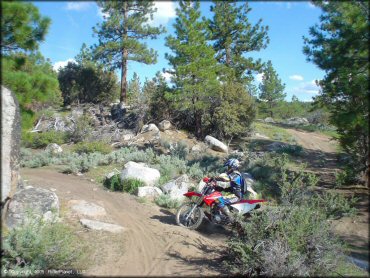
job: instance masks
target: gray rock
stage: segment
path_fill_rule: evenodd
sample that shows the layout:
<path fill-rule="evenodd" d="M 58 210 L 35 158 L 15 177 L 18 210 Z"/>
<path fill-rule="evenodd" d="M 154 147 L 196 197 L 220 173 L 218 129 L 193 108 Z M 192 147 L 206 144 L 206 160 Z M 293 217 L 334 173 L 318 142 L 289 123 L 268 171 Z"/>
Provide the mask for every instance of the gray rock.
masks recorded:
<path fill-rule="evenodd" d="M 255 181 L 252 176 L 251 174 L 247 173 L 243 173 L 243 175 L 245 183 L 244 192 L 250 192 L 253 196 L 253 198 L 255 198 L 257 197 L 257 193 L 253 190 L 252 184 L 253 185 Z"/>
<path fill-rule="evenodd" d="M 289 125 L 308 125 L 309 123 L 309 121 L 305 118 L 293 117 L 295 118 L 291 118 L 287 120 L 286 119 L 286 124 Z"/>
<path fill-rule="evenodd" d="M 201 153 L 206 152 L 204 151 L 208 148 L 207 147 L 205 144 L 201 143 L 198 143 L 191 148 L 191 152 L 197 153 Z"/>
<path fill-rule="evenodd" d="M 3 86 L 1 86 L 1 101 L 2 105 L 1 112 L 1 134 L 2 138 L 1 151 L 2 156 L 1 163 L 1 202 L 3 203 L 7 198 L 11 198 L 18 189 L 21 188 L 21 181 L 19 172 L 20 162 L 20 142 L 21 130 L 19 106 L 16 98 L 12 92 Z"/>
<path fill-rule="evenodd" d="M 243 158 L 245 156 L 244 152 L 239 151 L 237 150 L 233 150 L 235 151 L 231 151 L 230 154 L 237 156 L 239 158 Z"/>
<path fill-rule="evenodd" d="M 200 181 L 197 186 L 196 189 L 199 193 L 202 189 L 203 189 L 206 184 L 203 180 L 200 180 Z"/>
<path fill-rule="evenodd" d="M 150 132 L 159 132 L 159 131 L 158 127 L 154 124 L 150 124 L 148 125 L 144 125 L 142 128 L 141 133 Z"/>
<path fill-rule="evenodd" d="M 122 135 L 121 139 L 124 141 L 128 141 L 134 139 L 135 135 L 131 133 L 126 134 Z"/>
<path fill-rule="evenodd" d="M 205 138 L 205 142 L 208 143 L 213 150 L 226 153 L 228 152 L 228 147 L 223 143 L 217 139 L 209 135 L 208 134 Z"/>
<path fill-rule="evenodd" d="M 264 122 L 267 123 L 275 123 L 274 119 L 270 117 L 268 117 L 264 119 Z"/>
<path fill-rule="evenodd" d="M 80 223 L 84 226 L 90 229 L 95 230 L 105 231 L 113 233 L 119 233 L 124 231 L 125 229 L 125 228 L 119 225 L 107 223 L 104 222 L 87 219 L 80 219 Z"/>
<path fill-rule="evenodd" d="M 143 182 L 148 186 L 152 186 L 159 181 L 160 177 L 160 173 L 157 169 L 146 167 L 145 165 L 130 161 L 131 162 L 125 163 L 125 167 L 121 173 L 121 180 L 124 180 L 128 178 L 134 178 L 139 180 Z"/>
<path fill-rule="evenodd" d="M 106 174 L 105 178 L 109 180 L 110 179 L 115 175 L 117 174 L 115 172 L 111 172 L 107 174 Z"/>
<path fill-rule="evenodd" d="M 255 138 L 262 139 L 271 139 L 269 137 L 263 134 L 257 133 L 255 133 L 254 136 Z"/>
<path fill-rule="evenodd" d="M 176 179 L 169 182 L 162 186 L 163 192 L 169 195 L 172 199 L 176 199 L 180 200 L 184 198 L 183 194 L 187 192 L 190 185 L 188 176 L 185 174 Z"/>
<path fill-rule="evenodd" d="M 79 215 L 83 215 L 92 217 L 96 217 L 105 216 L 106 212 L 104 208 L 93 203 L 86 202 L 85 200 L 72 200 L 68 202 L 71 207 L 72 210 Z"/>
<path fill-rule="evenodd" d="M 53 213 L 57 216 L 59 215 L 59 199 L 55 193 L 45 189 L 28 186 L 26 188 L 21 190 L 15 193 L 13 197 L 9 203 L 8 208 L 6 215 L 6 222 L 8 227 L 12 228 L 17 226 L 25 222 L 27 218 L 27 211 L 37 216 L 41 217 L 45 220 L 51 220 Z"/>
<path fill-rule="evenodd" d="M 53 154 L 59 154 L 63 152 L 63 149 L 59 145 L 55 143 L 50 143 L 52 144 L 48 144 L 45 150 L 48 151 Z"/>
<path fill-rule="evenodd" d="M 140 197 L 145 197 L 154 198 L 162 194 L 163 194 L 162 190 L 157 187 L 153 186 L 144 186 L 142 187 L 138 187 L 137 196 Z"/>
<path fill-rule="evenodd" d="M 164 131 L 170 129 L 172 127 L 171 122 L 167 120 L 162 120 L 164 121 L 161 121 L 158 125 L 159 130 Z"/>
<path fill-rule="evenodd" d="M 84 112 L 83 108 L 79 107 L 73 107 L 72 109 L 71 107 L 71 112 L 72 116 L 74 119 L 78 119 L 80 117 L 84 114 Z"/>

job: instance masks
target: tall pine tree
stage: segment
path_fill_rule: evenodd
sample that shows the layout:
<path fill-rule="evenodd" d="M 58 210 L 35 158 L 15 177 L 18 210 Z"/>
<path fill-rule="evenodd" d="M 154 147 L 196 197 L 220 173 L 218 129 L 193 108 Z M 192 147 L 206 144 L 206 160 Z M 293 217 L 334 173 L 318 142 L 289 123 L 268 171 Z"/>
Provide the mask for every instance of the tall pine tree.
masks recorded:
<path fill-rule="evenodd" d="M 177 18 L 174 25 L 175 31 L 175 36 L 168 36 L 166 39 L 166 45 L 172 50 L 173 54 L 166 54 L 166 57 L 174 70 L 174 75 L 172 80 L 175 84 L 176 90 L 173 97 L 178 109 L 190 111 L 190 115 L 193 119 L 195 127 L 195 132 L 197 137 L 202 137 L 203 133 L 203 118 L 211 105 L 210 98 L 215 92 L 219 84 L 216 73 L 217 69 L 217 62 L 214 57 L 215 53 L 212 47 L 207 44 L 206 32 L 207 22 L 201 19 L 200 6 L 199 1 L 180 1 L 178 10 L 176 8 Z"/>
<path fill-rule="evenodd" d="M 279 101 L 283 101 L 286 95 L 284 92 L 285 86 L 274 69 L 272 65 L 271 61 L 268 61 L 265 69 L 263 73 L 262 81 L 259 87 L 260 91 L 259 99 L 266 103 L 267 109 L 271 117 L 273 117 L 273 112 L 274 108 Z"/>
<path fill-rule="evenodd" d="M 113 69 L 121 68 L 121 85 L 120 102 L 127 102 L 127 69 L 128 61 L 134 61 L 147 64 L 153 64 L 156 62 L 157 54 L 153 49 L 149 49 L 146 44 L 141 41 L 144 39 L 155 39 L 157 35 L 161 34 L 164 30 L 163 26 L 155 27 L 148 25 L 148 20 L 153 18 L 153 14 L 155 10 L 153 1 L 98 1 L 98 5 L 102 8 L 102 12 L 109 15 L 102 24 L 98 24 L 97 28 L 93 28 L 94 32 L 99 36 L 99 43 L 95 48 L 95 53 L 97 58 L 103 61 L 104 64 L 109 65 Z"/>
<path fill-rule="evenodd" d="M 236 1 L 213 1 L 214 5 L 210 7 L 213 14 L 213 19 L 209 21 L 209 39 L 214 41 L 213 47 L 217 53 L 217 58 L 218 62 L 226 66 L 221 75 L 230 77 L 238 82 L 247 82 L 253 80 L 252 73 L 261 70 L 263 64 L 260 59 L 254 60 L 250 57 L 244 57 L 249 52 L 258 51 L 266 47 L 269 41 L 267 33 L 269 26 L 262 26 L 262 20 L 261 19 L 254 25 L 249 22 L 248 15 L 251 9 L 246 2 L 239 3 Z"/>
<path fill-rule="evenodd" d="M 337 127 L 340 143 L 343 148 L 352 157 L 352 162 L 348 169 L 348 177 L 355 177 L 355 173 L 367 173 L 365 177 L 369 179 L 369 50 L 369 1 L 315 1 L 314 4 L 322 8 L 323 13 L 320 17 L 320 23 L 310 28 L 310 38 L 304 38 L 305 45 L 304 51 L 309 61 L 315 63 L 318 67 L 326 72 L 325 77 L 319 83 L 321 90 L 319 94 L 315 99 L 315 103 L 328 108 L 331 113 L 330 122 Z"/>

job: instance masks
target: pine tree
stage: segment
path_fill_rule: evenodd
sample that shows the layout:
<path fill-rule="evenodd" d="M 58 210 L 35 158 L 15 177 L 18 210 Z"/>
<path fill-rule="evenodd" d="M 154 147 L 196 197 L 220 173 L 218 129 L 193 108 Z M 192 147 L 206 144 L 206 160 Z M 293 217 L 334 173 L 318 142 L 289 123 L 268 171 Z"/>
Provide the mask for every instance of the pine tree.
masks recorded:
<path fill-rule="evenodd" d="M 3 1 L 1 4 L 1 9 L 2 13 L 1 18 L 1 48 L 3 52 L 7 52 L 23 50 L 28 50 L 32 51 L 38 49 L 38 43 L 43 41 L 47 32 L 51 22 L 50 18 L 41 16 L 38 9 L 31 3 L 17 2 Z"/>
<path fill-rule="evenodd" d="M 202 137 L 203 133 L 203 125 L 202 120 L 205 114 L 211 106 L 210 98 L 217 90 L 219 84 L 216 73 L 217 69 L 217 61 L 214 59 L 215 53 L 212 47 L 207 44 L 206 32 L 207 22 L 201 18 L 199 1 L 180 1 L 178 10 L 176 8 L 177 18 L 174 25 L 175 31 L 175 37 L 169 35 L 166 39 L 166 45 L 172 50 L 173 54 L 166 54 L 166 57 L 174 70 L 174 75 L 173 80 L 176 90 L 173 99 L 177 105 L 177 107 L 180 111 L 189 110 L 188 116 L 192 117 L 195 125 L 195 132 L 197 137 Z"/>
<path fill-rule="evenodd" d="M 237 5 L 237 1 L 213 1 L 214 5 L 210 7 L 213 14 L 213 19 L 209 21 L 209 39 L 216 42 L 212 45 L 217 53 L 217 58 L 218 62 L 226 66 L 223 70 L 222 76 L 233 76 L 237 82 L 247 82 L 253 80 L 252 73 L 261 70 L 263 64 L 260 59 L 254 61 L 252 58 L 244 56 L 249 52 L 258 51 L 266 47 L 269 41 L 267 33 L 269 26 L 261 26 L 262 20 L 260 19 L 254 26 L 248 21 L 248 13 L 252 10 L 246 2 Z"/>
<path fill-rule="evenodd" d="M 263 72 L 262 82 L 259 86 L 260 92 L 259 99 L 266 103 L 266 105 L 271 117 L 273 117 L 273 110 L 276 105 L 279 101 L 283 101 L 286 95 L 284 92 L 285 86 L 279 78 L 277 74 L 272 65 L 271 61 L 268 61 L 265 69 Z"/>
<path fill-rule="evenodd" d="M 319 83 L 321 88 L 319 96 L 315 98 L 315 103 L 320 106 L 327 107 L 331 113 L 330 122 L 337 127 L 340 144 L 347 153 L 351 155 L 353 161 L 349 168 L 356 173 L 367 173 L 366 177 L 369 178 L 369 63 L 369 1 L 315 1 L 314 4 L 322 8 L 323 13 L 320 18 L 321 23 L 309 29 L 311 38 L 304 38 L 305 45 L 304 52 L 307 56 L 308 61 L 315 63 L 318 67 L 326 72 L 325 77 Z M 354 172 L 348 175 L 354 177 Z"/>
<path fill-rule="evenodd" d="M 134 72 L 133 76 L 128 85 L 128 104 L 132 106 L 137 106 L 139 103 L 139 99 L 141 96 L 141 88 L 140 79 L 136 72 Z"/>
<path fill-rule="evenodd" d="M 102 24 L 98 24 L 97 28 L 93 28 L 94 32 L 99 36 L 99 43 L 95 48 L 95 53 L 97 58 L 103 61 L 104 64 L 109 65 L 113 69 L 121 68 L 121 87 L 120 102 L 127 102 L 127 69 L 128 61 L 134 61 L 147 64 L 152 64 L 156 63 L 157 52 L 152 49 L 149 49 L 146 44 L 141 41 L 144 39 L 155 39 L 160 34 L 164 32 L 163 26 L 155 27 L 148 25 L 148 20 L 153 18 L 153 14 L 155 10 L 153 1 L 98 1 L 98 5 L 102 8 L 102 12 L 109 15 Z"/>

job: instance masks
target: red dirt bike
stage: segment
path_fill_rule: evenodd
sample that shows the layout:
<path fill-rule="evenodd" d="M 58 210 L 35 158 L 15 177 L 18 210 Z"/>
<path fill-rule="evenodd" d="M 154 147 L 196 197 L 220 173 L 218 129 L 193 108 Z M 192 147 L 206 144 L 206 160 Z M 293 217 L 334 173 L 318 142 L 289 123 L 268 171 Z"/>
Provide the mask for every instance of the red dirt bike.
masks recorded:
<path fill-rule="evenodd" d="M 222 225 L 229 224 L 228 217 L 221 212 L 217 207 L 215 200 L 223 196 L 220 192 L 215 190 L 214 185 L 217 185 L 216 180 L 206 177 L 202 179 L 206 183 L 201 192 L 195 192 L 193 191 L 185 193 L 184 196 L 188 197 L 191 201 L 191 202 L 183 204 L 178 210 L 176 214 L 176 223 L 180 226 L 190 229 L 197 229 L 201 224 L 205 215 L 212 223 L 219 224 L 224 224 Z M 267 200 L 241 200 L 237 202 L 228 205 L 230 212 L 234 214 L 239 214 L 245 217 L 249 216 L 249 213 L 253 210 L 260 208 L 261 204 Z"/>

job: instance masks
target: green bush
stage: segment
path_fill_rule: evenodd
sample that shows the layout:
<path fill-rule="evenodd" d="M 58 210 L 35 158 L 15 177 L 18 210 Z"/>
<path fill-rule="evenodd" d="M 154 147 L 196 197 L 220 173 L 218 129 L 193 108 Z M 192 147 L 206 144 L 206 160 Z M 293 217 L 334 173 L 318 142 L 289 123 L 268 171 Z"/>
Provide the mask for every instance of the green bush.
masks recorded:
<path fill-rule="evenodd" d="M 100 152 L 98 153 L 106 154 L 110 153 L 112 150 L 111 146 L 109 144 L 102 142 L 95 141 L 93 142 L 80 142 L 76 144 L 73 148 L 73 151 L 79 154 L 85 153 L 87 154 L 95 152 Z"/>
<path fill-rule="evenodd" d="M 103 183 L 104 186 L 109 189 L 113 191 L 123 191 L 123 184 L 121 182 L 120 175 L 118 174 L 115 175 L 110 178 L 111 179 L 106 178 Z"/>
<path fill-rule="evenodd" d="M 68 142 L 68 135 L 66 132 L 50 131 L 39 133 L 32 133 L 24 131 L 23 133 L 22 131 L 22 145 L 25 147 L 38 149 L 36 148 L 43 148 L 47 146 L 48 144 L 53 143 L 60 145 Z"/>
<path fill-rule="evenodd" d="M 76 143 L 88 140 L 91 136 L 91 132 L 93 131 L 93 126 L 92 128 L 93 121 L 91 117 L 85 114 L 84 114 L 76 120 L 76 125 L 74 130 L 70 135 L 70 140 Z"/>
<path fill-rule="evenodd" d="M 286 153 L 294 156 L 298 156 L 302 154 L 303 150 L 302 146 L 296 145 L 286 145 L 276 151 L 279 153 Z"/>
<path fill-rule="evenodd" d="M 132 178 L 127 178 L 129 179 L 125 179 L 122 181 L 122 185 L 123 191 L 128 193 L 133 194 L 137 192 L 138 187 L 144 186 L 144 183 L 140 180 Z"/>
<path fill-rule="evenodd" d="M 70 228 L 64 224 L 60 223 L 53 223 L 45 222 L 39 217 L 33 217 L 29 216 L 27 221 L 19 227 L 10 230 L 9 233 L 2 238 L 2 275 L 10 270 L 19 270 L 19 273 L 25 273 L 29 271 L 34 274 L 36 270 L 49 269 L 56 269 L 71 268 L 80 256 L 81 245 Z"/>
<path fill-rule="evenodd" d="M 181 205 L 181 201 L 180 201 L 176 199 L 172 199 L 169 195 L 163 194 L 162 194 L 156 198 L 155 201 L 155 202 L 158 206 L 171 209 L 173 208 L 177 208 Z"/>

